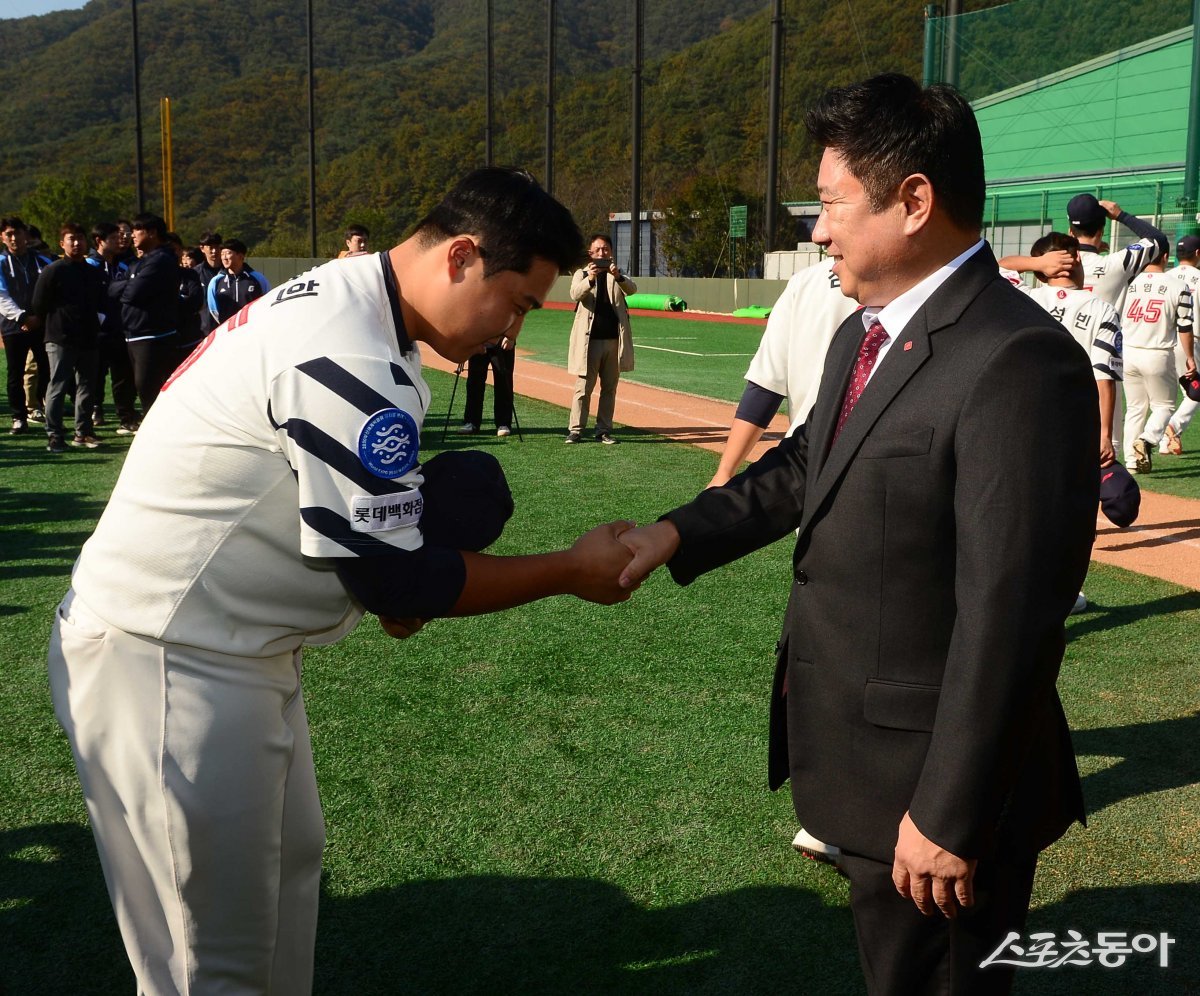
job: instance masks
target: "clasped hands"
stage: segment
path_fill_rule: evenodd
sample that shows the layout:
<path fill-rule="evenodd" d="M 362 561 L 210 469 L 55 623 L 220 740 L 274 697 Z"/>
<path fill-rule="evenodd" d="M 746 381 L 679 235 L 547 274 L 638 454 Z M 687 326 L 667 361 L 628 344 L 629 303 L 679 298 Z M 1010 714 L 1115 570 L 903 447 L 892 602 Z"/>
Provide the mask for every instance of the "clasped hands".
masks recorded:
<path fill-rule="evenodd" d="M 679 545 L 679 536 L 674 526 L 666 520 L 639 528 L 632 521 L 622 520 L 595 527 L 580 537 L 569 549 L 535 558 L 549 565 L 543 584 L 536 593 L 510 603 L 507 607 L 555 594 L 572 594 L 582 599 L 601 604 L 611 604 L 627 600 L 646 576 L 672 556 Z M 380 615 L 381 626 L 393 638 L 402 639 L 412 636 L 423 627 L 425 620 L 417 617 L 402 618 Z"/>
<path fill-rule="evenodd" d="M 601 525 L 584 534 L 572 547 L 570 553 L 574 556 L 577 586 L 571 592 L 589 601 L 610 604 L 627 600 L 649 574 L 670 559 L 679 546 L 680 538 L 673 524 L 665 520 L 638 527 L 633 522 L 622 520 Z"/>

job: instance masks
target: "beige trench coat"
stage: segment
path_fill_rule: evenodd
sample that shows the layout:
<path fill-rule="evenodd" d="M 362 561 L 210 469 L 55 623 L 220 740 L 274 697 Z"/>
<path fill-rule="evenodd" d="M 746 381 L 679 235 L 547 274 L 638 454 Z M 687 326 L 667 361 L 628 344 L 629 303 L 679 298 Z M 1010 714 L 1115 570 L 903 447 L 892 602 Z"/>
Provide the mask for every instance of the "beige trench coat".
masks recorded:
<path fill-rule="evenodd" d="M 587 376 L 587 358 L 591 324 L 594 316 L 595 300 L 594 290 L 589 281 L 588 272 L 586 268 L 577 270 L 573 276 L 570 289 L 571 299 L 577 303 L 571 333 L 568 356 L 568 372 L 577 376 Z M 616 313 L 618 325 L 618 368 L 622 373 L 634 370 L 634 352 L 630 322 L 625 296 L 637 292 L 636 284 L 623 273 L 619 282 L 607 271 L 603 276 L 608 282 L 609 297 Z"/>

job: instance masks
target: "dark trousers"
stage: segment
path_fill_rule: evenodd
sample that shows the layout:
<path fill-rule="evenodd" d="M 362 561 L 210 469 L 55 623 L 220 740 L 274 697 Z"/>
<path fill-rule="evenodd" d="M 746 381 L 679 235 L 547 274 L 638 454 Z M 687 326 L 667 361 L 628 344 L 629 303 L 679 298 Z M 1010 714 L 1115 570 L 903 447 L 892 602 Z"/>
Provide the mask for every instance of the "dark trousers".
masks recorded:
<path fill-rule="evenodd" d="M 488 345 L 485 352 L 471 356 L 467 364 L 467 380 L 465 422 L 478 426 L 482 424 L 483 400 L 488 368 L 493 370 L 493 413 L 496 427 L 511 426 L 513 417 L 513 374 L 515 362 L 515 350 Z"/>
<path fill-rule="evenodd" d="M 1015 969 L 1007 966 L 978 967 L 1005 939 L 1009 931 L 1023 931 L 1038 856 L 979 861 L 974 882 L 975 904 L 952 921 L 940 915 L 925 917 L 911 900 L 899 895 L 892 880 L 892 864 L 843 852 L 839 864 L 851 880 L 850 898 L 863 970 L 870 996 L 999 996 L 1010 992 Z"/>
<path fill-rule="evenodd" d="M 73 385 L 75 390 L 74 425 L 76 437 L 93 435 L 92 410 L 93 388 L 96 377 L 98 354 L 97 348 L 79 348 L 71 344 L 47 343 L 46 350 L 50 367 L 50 377 L 45 400 L 46 430 L 48 436 L 64 438 L 62 415 L 65 396 Z"/>
<path fill-rule="evenodd" d="M 6 383 L 9 403 L 14 420 L 27 421 L 28 413 L 24 383 L 24 376 L 27 359 L 31 352 L 34 356 L 38 373 L 38 398 L 44 397 L 49 378 L 48 362 L 41 331 L 33 332 L 16 332 L 4 335 L 3 340 L 7 364 Z"/>
<path fill-rule="evenodd" d="M 126 341 L 137 394 L 141 404 L 143 416 L 147 415 L 165 382 L 175 370 L 178 358 L 178 352 L 171 335 L 162 338 Z"/>
<path fill-rule="evenodd" d="M 132 365 L 124 337 L 102 336 L 99 345 L 99 367 L 93 407 L 100 410 L 104 401 L 104 382 L 107 375 L 111 380 L 113 402 L 118 421 L 123 424 L 136 424 L 138 417 L 136 406 L 137 399 Z"/>

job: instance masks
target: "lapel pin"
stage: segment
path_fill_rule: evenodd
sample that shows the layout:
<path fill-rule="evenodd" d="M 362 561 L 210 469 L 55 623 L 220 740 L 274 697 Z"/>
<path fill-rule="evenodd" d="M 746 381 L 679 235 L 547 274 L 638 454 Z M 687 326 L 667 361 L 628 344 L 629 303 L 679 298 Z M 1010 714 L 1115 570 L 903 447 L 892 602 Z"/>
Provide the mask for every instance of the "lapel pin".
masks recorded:
<path fill-rule="evenodd" d="M 909 340 L 904 343 L 903 347 L 903 351 L 907 351 L 911 350 L 913 344 L 911 340 Z"/>

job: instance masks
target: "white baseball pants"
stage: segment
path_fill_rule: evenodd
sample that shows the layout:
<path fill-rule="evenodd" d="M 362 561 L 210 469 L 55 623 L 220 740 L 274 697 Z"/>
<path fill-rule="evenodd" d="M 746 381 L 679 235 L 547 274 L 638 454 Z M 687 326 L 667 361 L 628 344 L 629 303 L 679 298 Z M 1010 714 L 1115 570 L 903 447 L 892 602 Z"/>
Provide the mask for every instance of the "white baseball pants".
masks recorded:
<path fill-rule="evenodd" d="M 324 831 L 300 682 L 300 651 L 265 659 L 247 659 L 156 641 L 109 627 L 70 592 L 58 610 L 48 655 L 54 710 L 70 741 L 114 911 L 141 994 L 301 994 L 310 993 Z"/>

